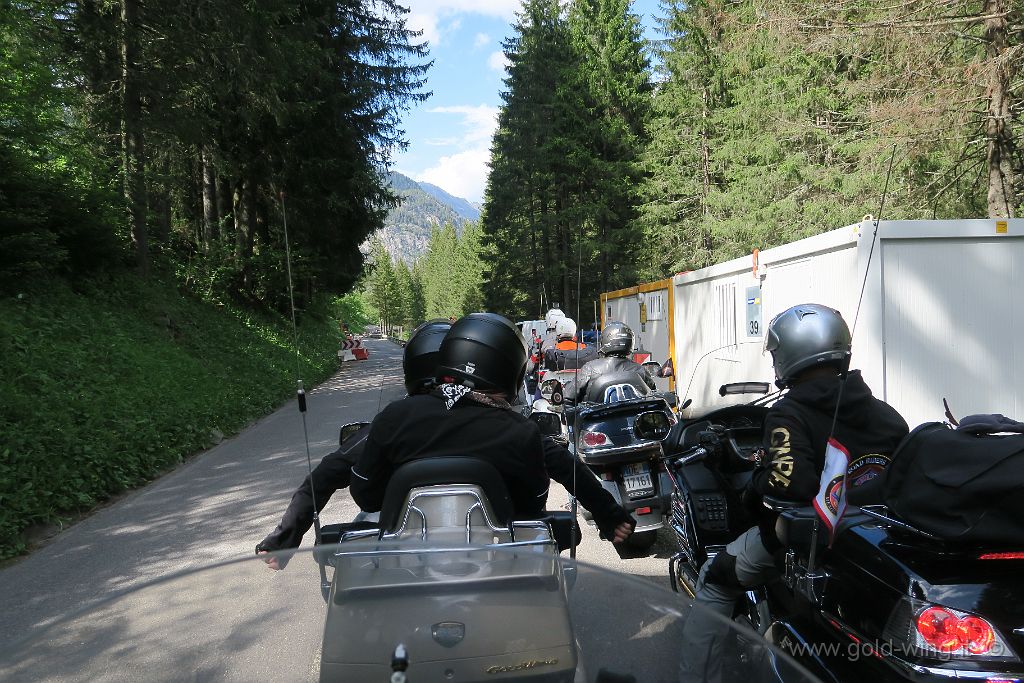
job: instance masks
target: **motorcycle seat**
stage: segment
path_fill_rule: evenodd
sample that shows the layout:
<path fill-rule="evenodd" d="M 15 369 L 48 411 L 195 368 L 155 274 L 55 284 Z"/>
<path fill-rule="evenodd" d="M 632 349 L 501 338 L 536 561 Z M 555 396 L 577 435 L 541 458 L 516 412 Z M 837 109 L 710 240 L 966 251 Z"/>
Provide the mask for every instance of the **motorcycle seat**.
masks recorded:
<path fill-rule="evenodd" d="M 494 466 L 477 458 L 453 456 L 418 459 L 404 464 L 395 470 L 386 489 L 380 513 L 380 528 L 388 532 L 394 532 L 402 522 L 409 493 L 416 488 L 442 485 L 465 484 L 478 486 L 486 497 L 497 522 L 508 527 L 513 519 L 513 505 L 506 486 L 500 474 Z"/>

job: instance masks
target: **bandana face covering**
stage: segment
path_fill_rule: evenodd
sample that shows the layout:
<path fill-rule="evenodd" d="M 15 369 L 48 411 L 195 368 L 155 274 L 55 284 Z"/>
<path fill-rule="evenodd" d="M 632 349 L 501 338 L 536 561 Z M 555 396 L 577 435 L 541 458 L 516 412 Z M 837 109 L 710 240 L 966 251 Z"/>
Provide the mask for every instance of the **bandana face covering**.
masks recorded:
<path fill-rule="evenodd" d="M 439 390 L 443 398 L 445 399 L 446 409 L 450 410 L 457 402 L 473 391 L 469 388 L 461 385 L 449 384 L 443 384 L 439 386 Z"/>
<path fill-rule="evenodd" d="M 436 390 L 445 401 L 446 409 L 451 410 L 459 401 L 468 396 L 472 402 L 491 407 L 503 409 L 510 409 L 511 407 L 509 403 L 503 399 L 490 396 L 484 394 L 473 390 L 466 386 L 447 383 L 438 386 Z"/>

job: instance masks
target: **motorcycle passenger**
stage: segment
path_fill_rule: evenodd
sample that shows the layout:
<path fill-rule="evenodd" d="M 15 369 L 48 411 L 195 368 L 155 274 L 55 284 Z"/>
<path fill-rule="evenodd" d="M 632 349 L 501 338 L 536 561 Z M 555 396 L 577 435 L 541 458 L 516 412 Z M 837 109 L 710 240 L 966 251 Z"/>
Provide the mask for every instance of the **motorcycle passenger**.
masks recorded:
<path fill-rule="evenodd" d="M 348 487 L 351 479 L 351 468 L 362 452 L 369 432 L 369 425 L 365 425 L 341 444 L 339 448 L 325 456 L 294 492 L 290 502 L 278 526 L 255 547 L 258 554 L 296 548 L 313 523 L 313 501 L 315 498 L 317 514 L 323 509 L 335 491 Z M 439 348 L 451 325 L 446 319 L 435 319 L 422 324 L 413 331 L 403 351 L 403 373 L 408 396 L 426 393 L 433 386 Z M 283 568 L 288 562 L 279 557 L 269 559 L 268 564 L 276 569 Z"/>
<path fill-rule="evenodd" d="M 576 341 L 577 325 L 571 318 L 561 318 L 556 321 L 556 344 L 544 352 L 544 366 L 546 370 L 556 370 L 577 369 L 594 358 L 596 353 L 593 347 Z"/>
<path fill-rule="evenodd" d="M 779 314 L 769 323 L 764 348 L 771 353 L 778 386 L 789 391 L 769 410 L 765 418 L 764 461 L 760 463 L 742 497 L 746 507 L 757 515 L 759 524 L 740 535 L 700 570 L 695 603 L 725 619 L 721 620 L 695 609 L 684 628 L 684 680 L 716 681 L 721 679 L 720 644 L 739 598 L 749 588 L 763 584 L 777 572 L 774 554 L 783 548 L 774 533 L 776 515 L 760 503 L 764 495 L 808 506 L 817 494 L 830 437 L 850 451 L 849 483 L 853 484 L 853 472 L 863 467 L 863 479 L 880 473 L 872 468 L 887 462 L 909 430 L 905 421 L 890 405 L 874 397 L 858 370 L 848 371 L 851 352 L 851 333 L 838 311 L 816 304 L 799 304 Z"/>
<path fill-rule="evenodd" d="M 492 313 L 473 313 L 457 321 L 443 341 L 438 355 L 437 386 L 429 393 L 412 396 L 389 405 L 373 420 L 364 451 L 352 470 L 351 496 L 364 511 L 380 511 L 388 481 L 397 467 L 414 459 L 451 455 L 477 457 L 493 464 L 505 481 L 517 519 L 542 517 L 549 485 L 548 470 L 563 480 L 575 478 L 577 498 L 594 514 L 605 538 L 619 543 L 630 535 L 633 525 L 630 515 L 604 490 L 594 476 L 577 469 L 570 453 L 550 439 L 543 439 L 536 424 L 510 408 L 526 370 L 526 347 L 520 332 L 507 319 Z"/>
<path fill-rule="evenodd" d="M 564 312 L 555 303 L 553 308 L 548 311 L 545 316 L 546 332 L 541 341 L 541 358 L 547 349 L 554 347 L 557 342 L 556 331 L 557 321 L 566 317 Z"/>
<path fill-rule="evenodd" d="M 600 335 L 599 352 L 601 357 L 587 362 L 578 373 L 573 394 L 578 402 L 583 401 L 588 388 L 593 380 L 603 374 L 617 373 L 633 370 L 644 384 L 652 390 L 656 388 L 654 380 L 646 368 L 631 359 L 634 343 L 634 334 L 630 327 L 623 322 L 612 321 L 605 326 Z"/>

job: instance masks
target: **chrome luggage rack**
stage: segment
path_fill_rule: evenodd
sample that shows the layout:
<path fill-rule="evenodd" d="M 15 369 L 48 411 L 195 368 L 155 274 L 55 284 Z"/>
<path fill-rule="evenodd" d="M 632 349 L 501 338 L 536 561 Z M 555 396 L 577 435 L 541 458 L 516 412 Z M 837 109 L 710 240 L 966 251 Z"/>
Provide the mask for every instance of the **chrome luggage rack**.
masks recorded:
<path fill-rule="evenodd" d="M 412 518 L 413 513 L 419 516 L 419 527 L 418 541 L 425 542 L 429 540 L 430 520 L 427 513 L 416 503 L 423 499 L 450 497 L 470 497 L 473 501 L 466 510 L 464 518 L 464 546 L 446 546 L 435 548 L 382 548 L 362 550 L 348 550 L 340 548 L 334 553 L 334 557 L 351 557 L 454 552 L 491 548 L 552 547 L 557 551 L 556 542 L 547 523 L 539 520 L 512 521 L 508 526 L 500 526 L 492 518 L 488 504 L 476 485 L 452 485 L 420 487 L 412 489 L 405 504 L 402 520 L 397 529 L 391 532 L 381 529 L 365 529 L 344 532 L 339 541 L 339 547 L 347 542 L 375 538 L 383 542 L 400 540 L 409 530 L 410 525 L 415 523 Z M 496 540 L 499 534 L 507 535 L 509 540 L 477 545 L 472 545 L 473 530 L 488 530 Z M 530 529 L 543 533 L 543 538 L 516 541 L 516 532 Z M 473 526 L 473 514 L 479 510 L 485 524 Z"/>

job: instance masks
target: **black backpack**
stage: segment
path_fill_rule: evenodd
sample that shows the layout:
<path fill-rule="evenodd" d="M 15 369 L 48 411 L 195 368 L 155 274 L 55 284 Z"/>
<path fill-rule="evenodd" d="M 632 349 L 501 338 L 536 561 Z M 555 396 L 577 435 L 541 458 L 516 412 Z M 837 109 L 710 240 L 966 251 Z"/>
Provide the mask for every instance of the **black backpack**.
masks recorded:
<path fill-rule="evenodd" d="M 901 442 L 885 475 L 884 498 L 889 509 L 904 521 L 945 540 L 975 544 L 1024 546 L 1024 434 L 969 433 L 963 427 L 955 431 L 944 423 L 934 422 L 920 425 Z"/>

